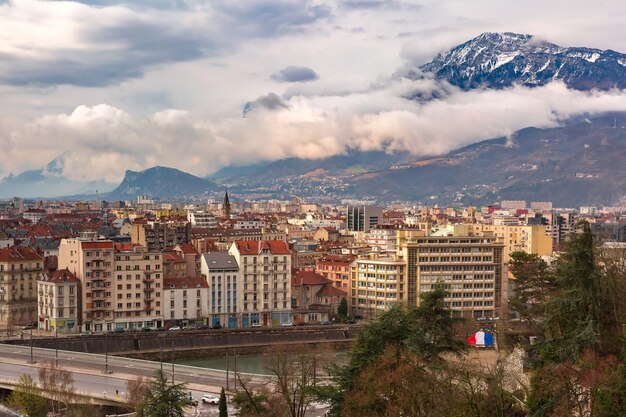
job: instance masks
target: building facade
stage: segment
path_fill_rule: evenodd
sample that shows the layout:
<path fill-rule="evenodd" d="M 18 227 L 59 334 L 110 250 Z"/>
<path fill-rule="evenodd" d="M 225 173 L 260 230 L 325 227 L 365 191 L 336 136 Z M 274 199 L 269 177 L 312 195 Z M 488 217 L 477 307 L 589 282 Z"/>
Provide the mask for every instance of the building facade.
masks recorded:
<path fill-rule="evenodd" d="M 59 248 L 58 269 L 66 269 L 73 273 L 81 282 L 81 313 L 82 331 L 109 331 L 115 328 L 115 309 L 114 252 L 114 245 L 112 241 L 106 240 L 96 240 L 96 233 L 84 233 L 80 238 L 62 239 Z"/>
<path fill-rule="evenodd" d="M 38 300 L 38 328 L 43 331 L 64 334 L 78 333 L 80 330 L 81 319 L 80 308 L 80 280 L 71 272 L 67 269 L 61 269 L 52 273 L 44 272 L 40 274 L 37 282 Z"/>
<path fill-rule="evenodd" d="M 116 328 L 135 329 L 147 327 L 154 328 L 162 326 L 164 318 L 162 302 L 163 280 L 163 266 L 161 253 L 155 252 L 150 252 L 144 247 L 136 245 L 126 245 L 118 244 L 115 248 L 114 262 L 115 266 L 115 277 L 114 300 L 115 307 L 114 319 Z"/>
<path fill-rule="evenodd" d="M 350 231 L 368 232 L 370 229 L 375 227 L 382 222 L 383 216 L 383 208 L 374 206 L 349 206 L 347 209 L 347 229 Z"/>
<path fill-rule="evenodd" d="M 203 254 L 201 260 L 201 272 L 202 276 L 207 282 L 209 290 L 208 304 L 207 309 L 209 317 L 209 322 L 212 327 L 218 325 L 231 328 L 242 326 L 242 297 L 239 268 L 236 258 L 231 254 L 223 252 L 212 252 Z"/>
<path fill-rule="evenodd" d="M 22 325 L 37 320 L 37 278 L 44 268 L 44 260 L 33 248 L 12 246 L 0 249 L 0 327 L 10 328 L 14 326 Z"/>
<path fill-rule="evenodd" d="M 291 309 L 291 254 L 285 241 L 277 240 L 270 240 L 266 241 L 236 241 L 230 246 L 229 253 L 235 257 L 240 268 L 241 273 L 242 309 L 242 326 L 246 327 L 255 324 L 266 326 L 272 325 L 276 326 L 285 321 L 289 317 Z"/>

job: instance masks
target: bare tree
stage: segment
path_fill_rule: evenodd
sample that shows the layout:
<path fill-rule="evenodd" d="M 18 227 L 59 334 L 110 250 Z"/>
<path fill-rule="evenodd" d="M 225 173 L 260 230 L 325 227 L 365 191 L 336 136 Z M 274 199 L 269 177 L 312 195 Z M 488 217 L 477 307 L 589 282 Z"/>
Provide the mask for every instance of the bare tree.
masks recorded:
<path fill-rule="evenodd" d="M 60 409 L 60 405 L 64 404 L 67 409 L 67 404 L 70 403 L 74 395 L 74 380 L 71 372 L 63 368 L 55 366 L 54 362 L 44 362 L 38 371 L 40 387 L 41 390 L 46 392 L 51 400 L 53 412 L 58 413 Z"/>

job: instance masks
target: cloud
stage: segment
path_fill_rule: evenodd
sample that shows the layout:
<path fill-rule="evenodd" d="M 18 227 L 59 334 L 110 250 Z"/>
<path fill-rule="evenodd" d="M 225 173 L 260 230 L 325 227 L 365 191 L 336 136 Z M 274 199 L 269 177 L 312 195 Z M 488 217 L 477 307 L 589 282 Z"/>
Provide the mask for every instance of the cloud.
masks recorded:
<path fill-rule="evenodd" d="M 70 113 L 40 117 L 26 126 L 0 132 L 0 136 L 9 138 L 0 157 L 0 165 L 8 171 L 17 171 L 17 166 L 27 161 L 37 169 L 63 152 L 63 163 L 54 167 L 68 179 L 120 181 L 126 169 L 140 170 L 157 165 L 172 166 L 201 176 L 209 174 L 224 166 L 290 157 L 319 158 L 340 154 L 348 149 L 375 150 L 389 152 L 407 151 L 417 156 L 443 153 L 480 140 L 509 135 L 517 130 L 530 126 L 552 127 L 573 116 L 611 111 L 626 111 L 626 91 L 613 91 L 607 93 L 572 91 L 559 82 L 535 89 L 518 86 L 500 90 L 476 90 L 466 92 L 432 79 L 419 80 L 395 79 L 360 93 L 311 97 L 297 96 L 284 100 L 271 93 L 254 100 L 254 110 L 245 117 L 208 120 L 190 112 L 178 109 L 168 109 L 142 117 L 109 105 L 79 106 Z M 437 100 L 424 101 L 406 100 L 415 90 L 424 91 L 439 91 L 441 95 Z"/>
<path fill-rule="evenodd" d="M 317 73 L 312 69 L 308 67 L 292 66 L 287 66 L 281 70 L 271 75 L 270 78 L 278 82 L 305 82 L 317 80 L 319 77 Z"/>
<path fill-rule="evenodd" d="M 307 1 L 272 0 L 268 1 L 235 1 L 229 0 L 201 3 L 161 0 L 146 8 L 147 1 L 87 1 L 81 2 L 24 0 L 0 6 L 0 83 L 18 86 L 30 85 L 43 86 L 71 85 L 90 87 L 101 87 L 120 83 L 129 79 L 142 78 L 147 70 L 172 63 L 189 61 L 232 53 L 239 45 L 254 38 L 278 37 L 299 32 L 309 25 L 330 16 L 330 8 Z"/>

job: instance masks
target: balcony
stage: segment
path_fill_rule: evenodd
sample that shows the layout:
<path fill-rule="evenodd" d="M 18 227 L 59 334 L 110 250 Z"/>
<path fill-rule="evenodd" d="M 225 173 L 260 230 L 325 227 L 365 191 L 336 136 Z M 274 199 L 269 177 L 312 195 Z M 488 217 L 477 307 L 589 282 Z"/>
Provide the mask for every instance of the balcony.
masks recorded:
<path fill-rule="evenodd" d="M 154 288 L 144 288 L 143 290 L 145 294 L 151 294 L 154 290 Z M 183 298 L 186 299 L 186 297 Z"/>
<path fill-rule="evenodd" d="M 106 278 L 103 276 L 95 277 L 97 276 L 92 276 L 91 279 L 92 282 L 99 282 L 106 281 Z"/>
<path fill-rule="evenodd" d="M 154 281 L 154 279 L 149 276 L 146 276 L 141 280 L 145 283 L 153 283 Z"/>
<path fill-rule="evenodd" d="M 90 310 L 93 312 L 99 312 L 108 310 L 108 308 L 103 305 L 99 305 L 97 306 L 93 306 Z"/>

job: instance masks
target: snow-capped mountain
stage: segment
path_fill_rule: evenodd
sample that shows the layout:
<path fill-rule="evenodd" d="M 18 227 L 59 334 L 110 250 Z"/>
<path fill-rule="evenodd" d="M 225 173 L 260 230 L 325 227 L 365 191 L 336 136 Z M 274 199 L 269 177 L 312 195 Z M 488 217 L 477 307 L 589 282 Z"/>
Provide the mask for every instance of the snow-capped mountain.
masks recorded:
<path fill-rule="evenodd" d="M 561 80 L 570 88 L 581 90 L 598 89 L 626 88 L 626 55 L 610 50 L 604 50 L 580 47 L 562 47 L 539 39 L 531 35 L 510 33 L 484 33 L 479 36 L 438 55 L 433 61 L 420 67 L 421 71 L 434 73 L 437 78 L 442 78 L 464 89 L 470 89 L 483 86 L 493 88 L 503 88 L 515 83 L 531 87 L 540 86 L 554 80 Z M 413 72 L 408 77 L 417 77 L 419 73 Z"/>

